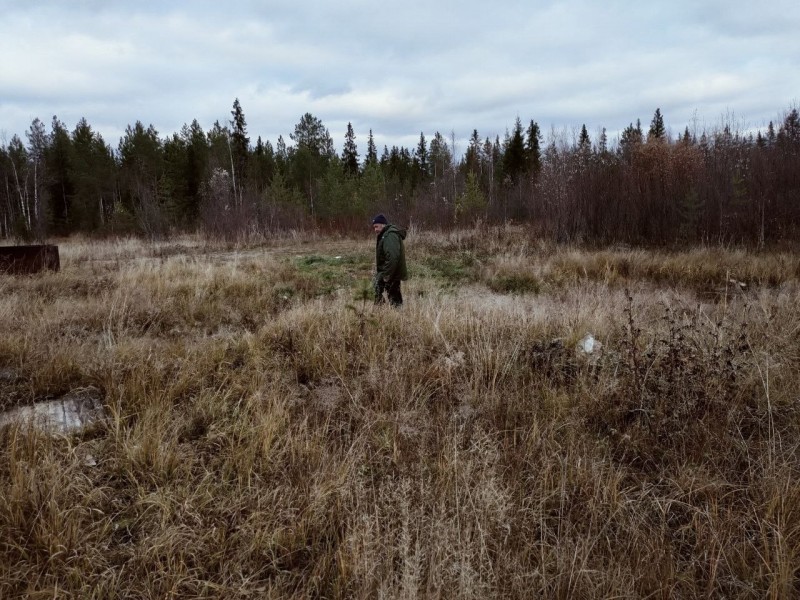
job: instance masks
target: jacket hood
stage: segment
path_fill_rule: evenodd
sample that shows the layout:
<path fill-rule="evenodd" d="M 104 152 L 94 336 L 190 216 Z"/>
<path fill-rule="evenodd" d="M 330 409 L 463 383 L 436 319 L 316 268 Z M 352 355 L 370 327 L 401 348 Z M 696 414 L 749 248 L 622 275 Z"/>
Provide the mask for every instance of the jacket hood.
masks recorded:
<path fill-rule="evenodd" d="M 398 234 L 400 238 L 404 240 L 407 234 L 407 230 L 403 228 L 397 226 L 393 224 L 390 224 L 383 230 L 382 235 L 390 232 L 394 232 Z"/>

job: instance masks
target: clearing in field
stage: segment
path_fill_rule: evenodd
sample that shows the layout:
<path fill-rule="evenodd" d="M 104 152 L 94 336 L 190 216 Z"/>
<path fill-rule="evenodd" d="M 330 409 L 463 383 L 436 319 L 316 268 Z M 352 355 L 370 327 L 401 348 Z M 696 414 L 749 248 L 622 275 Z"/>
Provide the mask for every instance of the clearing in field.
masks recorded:
<path fill-rule="evenodd" d="M 621 249 L 587 250 L 538 243 L 521 229 L 503 228 L 440 234 L 412 231 L 405 243 L 410 273 L 402 310 L 373 306 L 369 295 L 374 239 L 284 238 L 259 247 L 227 248 L 188 238 L 168 243 L 66 241 L 60 245 L 62 271 L 0 280 L 0 534 L 0 597 L 149 598 L 379 597 L 548 598 L 670 597 L 785 598 L 800 593 L 800 261 L 794 252 L 699 248 L 678 252 Z M 75 397 L 90 398 L 98 418 L 74 430 L 53 430 L 8 415 L 35 404 Z"/>

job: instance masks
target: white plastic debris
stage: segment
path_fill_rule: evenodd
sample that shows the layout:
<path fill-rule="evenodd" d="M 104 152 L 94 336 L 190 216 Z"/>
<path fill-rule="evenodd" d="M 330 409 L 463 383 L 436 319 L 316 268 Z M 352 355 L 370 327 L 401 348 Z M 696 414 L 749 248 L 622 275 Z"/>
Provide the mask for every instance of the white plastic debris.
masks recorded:
<path fill-rule="evenodd" d="M 577 344 L 577 349 L 581 352 L 588 354 L 592 354 L 597 351 L 599 351 L 602 345 L 591 333 L 587 333 Z"/>
<path fill-rule="evenodd" d="M 737 286 L 741 289 L 744 290 L 747 286 L 746 282 L 740 281 L 739 281 L 733 278 L 729 278 L 729 283 L 730 283 Z"/>
<path fill-rule="evenodd" d="M 91 425 L 104 418 L 104 410 L 99 391 L 94 387 L 75 390 L 56 400 L 40 402 L 30 406 L 21 406 L 6 412 L 0 415 L 0 426 L 16 423 L 23 425 L 30 425 L 48 433 L 67 434 L 79 431 Z"/>

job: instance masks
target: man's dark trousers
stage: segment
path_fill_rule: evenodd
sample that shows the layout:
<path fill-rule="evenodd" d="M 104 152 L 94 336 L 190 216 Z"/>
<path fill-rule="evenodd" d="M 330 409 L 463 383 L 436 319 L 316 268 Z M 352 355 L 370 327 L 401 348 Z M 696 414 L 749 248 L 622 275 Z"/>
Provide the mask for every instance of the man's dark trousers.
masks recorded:
<path fill-rule="evenodd" d="M 399 279 L 396 279 L 388 282 L 380 280 L 376 281 L 376 295 L 375 300 L 376 304 L 380 304 L 384 303 L 383 292 L 386 291 L 389 303 L 394 307 L 402 307 L 403 301 L 401 290 L 401 283 Z"/>

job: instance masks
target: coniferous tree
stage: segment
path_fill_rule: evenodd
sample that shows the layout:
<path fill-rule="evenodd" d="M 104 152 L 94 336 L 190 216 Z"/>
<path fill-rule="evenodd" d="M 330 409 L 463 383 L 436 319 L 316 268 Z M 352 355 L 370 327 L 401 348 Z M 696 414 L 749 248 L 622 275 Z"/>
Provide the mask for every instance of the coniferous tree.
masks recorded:
<path fill-rule="evenodd" d="M 471 173 L 478 174 L 481 170 L 481 163 L 482 143 L 478 133 L 477 129 L 474 129 L 469 141 L 469 142 L 463 161 L 463 167 L 466 173 Z"/>
<path fill-rule="evenodd" d="M 266 193 L 267 197 L 270 202 L 277 204 L 300 209 L 304 205 L 303 197 L 297 189 L 290 186 L 281 170 L 277 170 L 274 175 Z"/>
<path fill-rule="evenodd" d="M 447 141 L 442 134 L 437 131 L 433 136 L 428 153 L 433 176 L 435 180 L 442 177 L 449 168 L 452 163 L 452 155 L 447 145 Z"/>
<path fill-rule="evenodd" d="M 513 132 L 507 137 L 504 150 L 503 161 L 503 165 L 505 174 L 512 182 L 516 182 L 526 171 L 526 156 L 522 125 L 519 116 L 515 121 Z"/>
<path fill-rule="evenodd" d="M 213 174 L 218 171 L 225 171 L 228 175 L 229 182 L 231 178 L 231 145 L 230 140 L 231 134 L 228 126 L 223 126 L 217 119 L 214 123 L 206 135 L 209 154 L 208 175 L 209 180 Z"/>
<path fill-rule="evenodd" d="M 116 165 L 111 148 L 106 145 L 101 135 L 93 131 L 85 119 L 80 119 L 72 135 L 71 178 L 74 184 L 74 196 L 72 202 L 76 225 L 85 231 L 94 231 L 107 222 L 114 210 L 114 185 Z M 160 160 L 161 147 L 154 129 L 150 128 L 154 137 Z M 160 170 L 158 176 L 162 175 Z"/>
<path fill-rule="evenodd" d="M 188 191 L 187 187 L 188 181 L 188 151 L 185 138 L 178 133 L 174 133 L 164 141 L 164 174 L 159 189 L 165 214 L 170 225 L 184 227 L 188 226 Z"/>
<path fill-rule="evenodd" d="M 46 182 L 50 204 L 49 214 L 53 227 L 53 232 L 59 234 L 65 234 L 69 231 L 71 214 L 70 203 L 73 196 L 73 186 L 70 176 L 70 165 L 72 146 L 70 135 L 66 127 L 57 117 L 53 116 L 47 157 L 48 171 L 48 177 Z"/>
<path fill-rule="evenodd" d="M 269 140 L 265 142 L 258 136 L 251 159 L 251 174 L 250 181 L 254 183 L 258 194 L 262 194 L 269 184 L 273 176 L 275 169 L 275 153 Z"/>
<path fill-rule="evenodd" d="M 466 222 L 477 218 L 483 215 L 487 205 L 485 196 L 478 183 L 476 172 L 469 171 L 466 178 L 465 187 L 463 193 L 456 197 L 454 218 L 456 222 Z"/>
<path fill-rule="evenodd" d="M 642 132 L 640 122 L 638 119 L 636 127 L 632 123 L 624 129 L 621 135 L 619 147 L 619 151 L 626 160 L 630 160 L 636 147 L 642 144 Z"/>
<path fill-rule="evenodd" d="M 648 141 L 655 140 L 664 140 L 666 133 L 663 117 L 661 114 L 660 108 L 657 108 L 654 114 L 648 133 Z"/>
<path fill-rule="evenodd" d="M 133 127 L 128 126 L 119 146 L 121 192 L 124 205 L 135 216 L 141 231 L 150 237 L 158 237 L 165 233 L 166 223 L 160 202 L 165 198 L 159 187 L 164 181 L 162 177 L 164 173 L 163 146 L 156 130 L 151 124 L 146 130 L 141 122 L 137 121 Z M 78 142 L 74 142 L 77 154 Z"/>
<path fill-rule="evenodd" d="M 384 145 L 383 151 L 381 155 L 379 163 L 384 172 L 388 174 L 389 163 L 390 155 L 387 145 Z"/>
<path fill-rule="evenodd" d="M 363 174 L 360 180 L 359 195 L 364 201 L 364 206 L 368 209 L 374 208 L 379 211 L 381 206 L 384 205 L 386 197 L 385 190 L 385 180 L 383 171 L 378 163 L 377 160 L 365 163 Z"/>
<path fill-rule="evenodd" d="M 429 162 L 429 156 L 426 139 L 422 131 L 414 155 L 414 163 L 418 172 L 420 181 L 425 181 L 429 176 L 429 171 L 430 167 Z"/>
<path fill-rule="evenodd" d="M 316 214 L 315 205 L 317 181 L 325 171 L 330 160 L 336 156 L 333 147 L 333 142 L 327 129 L 320 120 L 309 113 L 305 113 L 290 136 L 296 145 L 290 152 L 291 173 L 294 185 L 303 190 L 309 203 L 309 209 L 312 215 Z"/>
<path fill-rule="evenodd" d="M 250 141 L 247 135 L 247 128 L 244 113 L 238 98 L 236 98 L 233 103 L 232 118 L 230 122 L 230 146 L 229 150 L 231 155 L 231 175 L 234 194 L 240 203 L 246 178 L 248 160 L 250 149 Z"/>
<path fill-rule="evenodd" d="M 767 145 L 770 146 L 774 144 L 776 137 L 776 135 L 773 122 L 771 120 L 768 125 L 767 134 Z"/>
<path fill-rule="evenodd" d="M 181 131 L 181 137 L 186 147 L 185 178 L 185 207 L 186 212 L 185 221 L 189 224 L 195 224 L 199 218 L 204 186 L 209 177 L 209 140 L 196 118 L 190 125 L 184 125 Z"/>
<path fill-rule="evenodd" d="M 351 123 L 348 122 L 342 154 L 341 160 L 344 173 L 352 177 L 358 175 L 359 169 L 359 160 L 355 136 Z"/>
<path fill-rule="evenodd" d="M 580 133 L 578 143 L 578 149 L 582 151 L 586 151 L 591 149 L 591 141 L 585 124 L 583 124 Z"/>
<path fill-rule="evenodd" d="M 367 146 L 367 153 L 365 159 L 364 168 L 371 165 L 375 165 L 378 163 L 378 159 L 377 152 L 374 140 L 372 129 L 370 129 L 369 134 Z"/>
<path fill-rule="evenodd" d="M 403 196 L 407 194 L 415 177 L 414 172 L 414 162 L 408 149 L 403 147 L 394 146 L 389 150 L 384 148 L 384 154 L 381 158 L 381 166 L 384 173 L 386 195 L 386 200 L 398 202 Z"/>
<path fill-rule="evenodd" d="M 286 175 L 287 174 L 289 158 L 288 150 L 284 139 L 282 135 L 279 135 L 276 145 L 275 154 L 276 170 Z"/>
<path fill-rule="evenodd" d="M 793 108 L 786 116 L 783 123 L 779 129 L 777 137 L 779 142 L 785 145 L 791 146 L 796 148 L 800 148 L 800 114 L 796 108 Z"/>
<path fill-rule="evenodd" d="M 319 194 L 315 206 L 316 216 L 323 218 L 331 219 L 337 216 L 346 214 L 349 210 L 353 200 L 352 196 L 353 192 L 347 188 L 354 185 L 353 178 L 348 172 L 342 161 L 338 156 L 333 156 L 325 166 L 325 170 L 319 177 Z"/>
<path fill-rule="evenodd" d="M 526 131 L 525 150 L 527 169 L 535 178 L 541 169 L 541 133 L 539 125 L 532 119 Z"/>
<path fill-rule="evenodd" d="M 184 123 L 179 132 L 164 142 L 165 177 L 160 194 L 170 193 L 173 197 L 167 200 L 165 208 L 171 223 L 186 228 L 194 227 L 198 221 L 205 185 L 210 178 L 209 171 L 209 145 L 208 138 L 196 119 L 190 124 Z"/>

